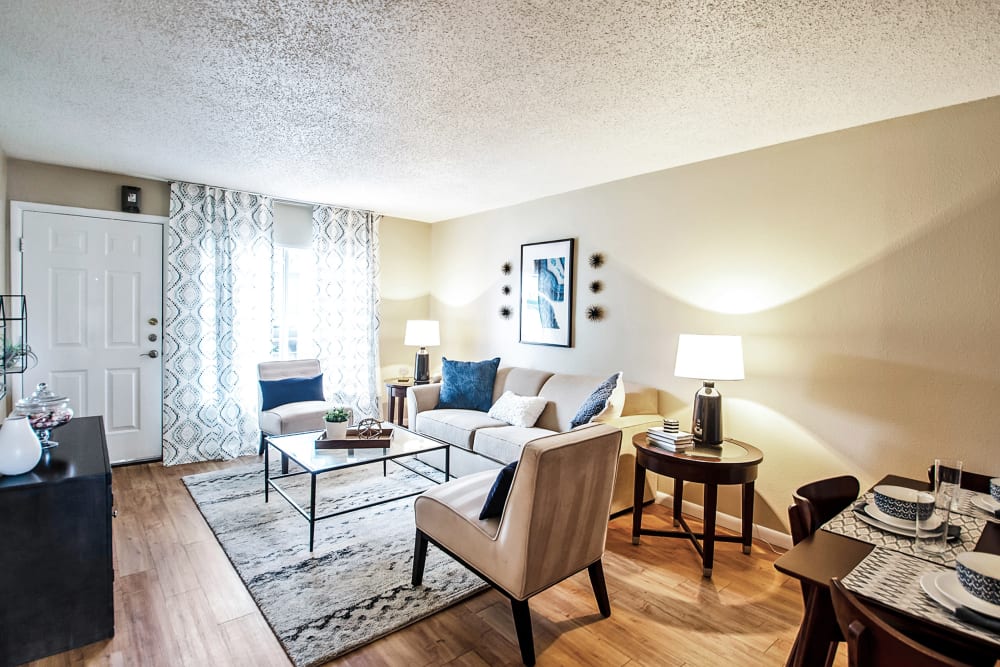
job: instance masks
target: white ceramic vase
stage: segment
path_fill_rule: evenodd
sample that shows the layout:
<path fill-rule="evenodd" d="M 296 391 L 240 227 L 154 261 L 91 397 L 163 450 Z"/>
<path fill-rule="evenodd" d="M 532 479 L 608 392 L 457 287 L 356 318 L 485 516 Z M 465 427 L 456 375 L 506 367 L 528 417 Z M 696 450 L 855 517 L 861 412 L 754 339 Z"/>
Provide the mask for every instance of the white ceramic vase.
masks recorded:
<path fill-rule="evenodd" d="M 10 416 L 5 420 L 0 428 L 0 474 L 10 476 L 22 474 L 30 471 L 37 465 L 42 455 L 42 448 L 35 432 L 31 427 L 27 418 L 23 416 Z"/>
<path fill-rule="evenodd" d="M 326 422 L 326 440 L 341 440 L 346 438 L 348 425 L 347 421 L 342 422 Z"/>

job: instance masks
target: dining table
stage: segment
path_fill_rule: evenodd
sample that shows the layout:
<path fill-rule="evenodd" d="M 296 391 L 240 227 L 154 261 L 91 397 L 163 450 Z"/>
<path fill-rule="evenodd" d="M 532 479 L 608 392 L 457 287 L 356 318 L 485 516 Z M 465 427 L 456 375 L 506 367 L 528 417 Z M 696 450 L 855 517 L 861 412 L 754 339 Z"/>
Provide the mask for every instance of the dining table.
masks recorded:
<path fill-rule="evenodd" d="M 830 596 L 830 580 L 836 576 L 888 623 L 906 635 L 939 652 L 973 665 L 995 665 L 1000 658 L 1000 633 L 960 620 L 921 590 L 921 577 L 953 568 L 955 555 L 963 550 L 1000 554 L 1000 523 L 973 509 L 952 512 L 952 523 L 961 527 L 960 536 L 944 554 L 927 554 L 916 548 L 913 537 L 891 535 L 857 519 L 853 504 L 778 558 L 774 564 L 775 569 L 812 587 L 795 643 L 786 663 L 787 667 L 811 667 L 825 663 L 830 643 L 842 640 Z M 928 491 L 929 482 L 889 474 L 878 483 Z M 871 498 L 871 490 L 859 500 Z"/>

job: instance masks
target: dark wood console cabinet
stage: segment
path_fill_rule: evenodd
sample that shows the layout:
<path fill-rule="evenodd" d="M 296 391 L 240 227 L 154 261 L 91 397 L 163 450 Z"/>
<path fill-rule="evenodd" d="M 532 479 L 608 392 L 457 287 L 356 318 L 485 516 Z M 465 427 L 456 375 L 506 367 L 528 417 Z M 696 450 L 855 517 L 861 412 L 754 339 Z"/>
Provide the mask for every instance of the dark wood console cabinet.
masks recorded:
<path fill-rule="evenodd" d="M 114 636 L 112 540 L 112 506 L 111 473 L 102 417 L 82 417 L 52 431 L 52 439 L 59 442 L 31 472 L 16 476 L 0 476 L 0 666 L 16 665 Z"/>

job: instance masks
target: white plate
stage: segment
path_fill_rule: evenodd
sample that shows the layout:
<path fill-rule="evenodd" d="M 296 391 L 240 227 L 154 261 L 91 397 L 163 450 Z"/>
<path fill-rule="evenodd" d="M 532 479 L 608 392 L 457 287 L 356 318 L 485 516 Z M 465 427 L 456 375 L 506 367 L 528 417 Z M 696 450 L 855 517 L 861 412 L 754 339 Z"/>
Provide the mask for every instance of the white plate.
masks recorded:
<path fill-rule="evenodd" d="M 883 512 L 873 503 L 866 503 L 865 510 L 868 515 L 881 522 L 904 530 L 915 530 L 915 520 L 906 520 L 891 516 Z M 934 517 L 937 526 L 940 526 L 940 517 Z M 929 524 L 927 529 L 931 529 Z"/>
<path fill-rule="evenodd" d="M 1000 620 L 1000 605 L 995 605 L 974 596 L 966 591 L 959 582 L 957 573 L 953 571 L 939 573 L 934 580 L 938 588 L 944 595 L 953 600 L 959 605 L 967 607 L 992 618 Z"/>
<path fill-rule="evenodd" d="M 971 503 L 975 506 L 990 513 L 1000 510 L 1000 503 L 988 495 L 976 494 L 971 499 Z"/>
<path fill-rule="evenodd" d="M 862 521 L 874 527 L 887 532 L 899 535 L 911 537 L 915 537 L 915 525 L 907 529 L 898 527 L 882 522 L 863 511 L 855 511 L 855 516 Z"/>
<path fill-rule="evenodd" d="M 953 613 L 956 611 L 957 603 L 943 593 L 937 585 L 936 578 L 941 574 L 946 574 L 948 573 L 929 572 L 921 577 L 920 582 L 922 588 L 929 597 L 947 610 Z"/>

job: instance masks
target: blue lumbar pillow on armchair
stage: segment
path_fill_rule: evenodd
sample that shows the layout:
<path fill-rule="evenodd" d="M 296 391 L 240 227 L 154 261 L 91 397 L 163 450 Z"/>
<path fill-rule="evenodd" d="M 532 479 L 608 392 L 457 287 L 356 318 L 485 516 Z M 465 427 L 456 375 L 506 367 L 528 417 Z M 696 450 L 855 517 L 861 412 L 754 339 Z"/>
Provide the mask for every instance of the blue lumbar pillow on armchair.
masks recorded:
<path fill-rule="evenodd" d="M 263 380 L 259 381 L 262 399 L 261 411 L 267 411 L 281 405 L 307 401 L 325 401 L 323 393 L 323 373 L 314 377 L 308 378 L 291 378 L 276 380 Z"/>
<path fill-rule="evenodd" d="M 443 358 L 442 375 L 442 382 L 437 409 L 466 409 L 488 412 L 492 406 L 494 385 L 500 357 L 478 362 L 469 362 L 453 361 Z"/>

